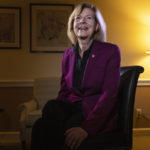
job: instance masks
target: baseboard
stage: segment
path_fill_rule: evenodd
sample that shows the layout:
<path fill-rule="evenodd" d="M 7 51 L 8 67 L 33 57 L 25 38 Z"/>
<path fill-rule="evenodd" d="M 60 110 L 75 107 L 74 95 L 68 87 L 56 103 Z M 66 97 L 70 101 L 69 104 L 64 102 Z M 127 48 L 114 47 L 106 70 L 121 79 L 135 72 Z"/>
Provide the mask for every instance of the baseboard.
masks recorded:
<path fill-rule="evenodd" d="M 9 132 L 0 132 L 0 144 L 9 143 L 19 143 L 20 142 L 19 135 L 19 131 L 13 131 Z"/>
<path fill-rule="evenodd" d="M 19 135 L 19 131 L 13 131 L 9 132 L 0 132 L 0 144 L 5 143 L 19 143 L 20 142 Z M 150 136 L 150 128 L 134 128 L 133 131 L 133 136 Z"/>
<path fill-rule="evenodd" d="M 150 136 L 150 128 L 134 128 L 133 131 L 133 136 Z"/>

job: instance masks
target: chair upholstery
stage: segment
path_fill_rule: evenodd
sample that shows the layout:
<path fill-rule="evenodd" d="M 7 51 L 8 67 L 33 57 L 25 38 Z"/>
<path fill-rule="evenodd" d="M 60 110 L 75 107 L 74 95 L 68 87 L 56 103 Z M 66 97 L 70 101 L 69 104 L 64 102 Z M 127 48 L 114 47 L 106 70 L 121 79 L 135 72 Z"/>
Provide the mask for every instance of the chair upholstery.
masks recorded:
<path fill-rule="evenodd" d="M 33 99 L 28 101 L 24 103 L 19 106 L 20 118 L 19 123 L 20 121 L 20 138 L 21 142 L 25 144 L 25 142 L 30 142 L 31 136 L 31 130 L 34 123 L 37 119 L 41 117 L 41 111 L 43 107 L 48 100 L 55 99 L 57 96 L 59 88 L 60 82 L 59 78 L 49 77 L 45 77 L 41 78 L 37 78 L 34 80 L 33 95 Z"/>
<path fill-rule="evenodd" d="M 119 122 L 118 127 L 119 125 L 119 132 L 121 133 L 123 141 L 121 147 L 123 147 L 125 149 L 131 149 L 132 147 L 132 137 L 133 121 L 134 103 L 135 99 L 136 89 L 138 80 L 140 73 L 142 73 L 144 72 L 144 68 L 141 66 L 129 66 L 127 67 L 121 67 L 121 77 L 119 93 L 120 105 Z"/>

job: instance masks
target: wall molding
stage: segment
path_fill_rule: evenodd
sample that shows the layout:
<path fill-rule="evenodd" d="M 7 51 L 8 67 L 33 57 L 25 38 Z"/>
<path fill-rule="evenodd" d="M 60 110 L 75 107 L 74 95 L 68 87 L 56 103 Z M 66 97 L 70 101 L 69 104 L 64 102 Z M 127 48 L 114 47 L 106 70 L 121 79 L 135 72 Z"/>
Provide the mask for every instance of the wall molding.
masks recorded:
<path fill-rule="evenodd" d="M 150 136 L 150 128 L 133 128 L 133 135 L 136 136 Z"/>
<path fill-rule="evenodd" d="M 34 80 L 0 80 L 0 87 L 33 87 L 34 83 Z M 141 79 L 138 81 L 138 85 L 136 86 L 150 86 L 150 79 Z M 53 80 L 53 79 L 56 77 L 52 77 L 52 82 Z"/>
<path fill-rule="evenodd" d="M 0 144 L 3 144 L 8 143 L 6 144 L 11 143 L 20 143 L 20 137 L 19 139 L 20 133 L 19 131 L 2 131 L 4 132 L 0 131 Z"/>
<path fill-rule="evenodd" d="M 0 86 L 1 88 L 4 87 L 33 87 L 34 81 L 32 80 L 1 80 L 0 82 Z"/>
<path fill-rule="evenodd" d="M 19 143 L 20 141 L 20 137 L 19 139 L 20 133 L 19 131 L 6 131 L 2 132 L 1 130 L 0 135 L 0 144 L 5 143 Z M 133 136 L 150 136 L 150 128 L 133 128 Z"/>
<path fill-rule="evenodd" d="M 138 82 L 138 86 L 150 86 L 150 79 L 139 79 Z"/>

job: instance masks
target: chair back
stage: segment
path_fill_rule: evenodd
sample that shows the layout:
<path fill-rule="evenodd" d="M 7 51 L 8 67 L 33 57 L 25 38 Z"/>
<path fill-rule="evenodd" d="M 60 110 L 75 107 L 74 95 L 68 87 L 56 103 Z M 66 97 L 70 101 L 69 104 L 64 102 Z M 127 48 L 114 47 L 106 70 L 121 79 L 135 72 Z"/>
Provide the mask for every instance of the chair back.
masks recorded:
<path fill-rule="evenodd" d="M 120 105 L 119 122 L 119 128 L 121 132 L 124 136 L 124 141 L 126 145 L 131 146 L 132 146 L 132 137 L 133 119 L 134 102 L 135 98 L 136 88 L 138 80 L 139 74 L 143 72 L 144 70 L 144 68 L 140 66 L 127 66 L 125 67 L 121 67 L 120 76 L 120 82 L 119 95 Z"/>

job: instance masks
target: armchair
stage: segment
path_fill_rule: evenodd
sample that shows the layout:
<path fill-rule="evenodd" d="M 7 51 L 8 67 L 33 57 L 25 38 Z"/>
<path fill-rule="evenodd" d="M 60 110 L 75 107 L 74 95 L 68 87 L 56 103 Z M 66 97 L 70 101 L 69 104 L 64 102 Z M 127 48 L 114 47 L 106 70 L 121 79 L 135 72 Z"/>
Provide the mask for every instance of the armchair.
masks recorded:
<path fill-rule="evenodd" d="M 59 78 L 48 77 L 46 78 L 37 78 L 34 80 L 33 95 L 33 99 L 20 105 L 19 108 L 20 118 L 19 123 L 20 121 L 20 138 L 23 148 L 24 150 L 26 146 L 26 143 L 30 143 L 32 126 L 37 119 L 41 117 L 41 111 L 43 107 L 48 100 L 56 98 L 58 93 L 60 81 Z"/>

